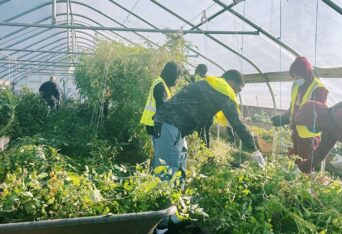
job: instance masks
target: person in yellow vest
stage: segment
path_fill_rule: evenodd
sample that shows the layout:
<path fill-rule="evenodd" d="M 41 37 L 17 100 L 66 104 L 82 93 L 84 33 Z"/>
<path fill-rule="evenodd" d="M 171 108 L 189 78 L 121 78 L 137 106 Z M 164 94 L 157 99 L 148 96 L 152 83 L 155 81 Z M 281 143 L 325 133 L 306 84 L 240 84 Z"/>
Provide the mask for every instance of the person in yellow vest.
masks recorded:
<path fill-rule="evenodd" d="M 205 79 L 192 83 L 185 87 L 177 94 L 159 108 L 154 117 L 155 126 L 156 132 L 154 160 L 153 166 L 157 167 L 164 162 L 173 171 L 182 171 L 185 176 L 187 146 L 184 137 L 191 134 L 203 125 L 218 112 L 222 111 L 229 121 L 243 143 L 245 151 L 253 152 L 253 158 L 260 166 L 264 166 L 264 160 L 261 154 L 257 149 L 252 135 L 246 125 L 241 121 L 239 107 L 237 102 L 236 93 L 241 91 L 244 84 L 244 80 L 242 74 L 236 70 L 229 70 L 223 74 L 222 78 L 208 75 Z"/>
<path fill-rule="evenodd" d="M 164 67 L 159 77 L 154 80 L 150 88 L 149 93 L 143 113 L 140 122 L 146 126 L 147 133 L 151 136 L 153 145 L 154 147 L 154 138 L 155 134 L 154 129 L 154 124 L 153 117 L 160 106 L 166 102 L 171 96 L 170 87 L 174 86 L 179 76 L 180 72 L 179 66 L 174 62 L 170 60 Z"/>
<path fill-rule="evenodd" d="M 210 128 L 213 123 L 213 118 L 210 118 L 206 124 L 198 129 L 197 128 L 198 135 L 203 143 L 204 143 L 207 148 L 211 147 L 210 146 Z M 194 82 L 199 81 L 206 78 L 208 70 L 207 66 L 204 64 L 198 64 L 195 70 L 195 74 L 191 76 L 191 82 Z"/>
<path fill-rule="evenodd" d="M 154 116 L 154 121 L 156 133 L 153 163 L 154 171 L 158 171 L 159 166 L 166 166 L 173 172 L 181 171 L 183 178 L 185 177 L 187 156 L 187 145 L 185 139 L 186 136 L 191 134 L 206 124 L 217 112 L 222 111 L 242 140 L 247 151 L 253 152 L 253 158 L 259 166 L 264 166 L 264 160 L 261 154 L 257 149 L 255 145 L 254 139 L 246 126 L 240 119 L 239 108 L 236 98 L 236 92 L 240 91 L 244 85 L 244 80 L 242 74 L 236 70 L 230 70 L 223 74 L 222 78 L 211 76 L 206 76 L 206 78 L 192 83 L 186 86 L 177 94 L 159 108 Z M 157 228 L 160 233 L 167 230 L 166 222 L 161 222 Z M 171 179 L 173 176 L 163 176 L 162 179 Z"/>
<path fill-rule="evenodd" d="M 295 162 L 299 165 L 302 160 L 307 160 L 311 155 L 313 151 L 317 148 L 320 141 L 320 132 L 311 132 L 306 126 L 297 124 L 293 121 L 304 104 L 311 100 L 324 104 L 326 104 L 328 93 L 328 91 L 322 82 L 314 76 L 312 67 L 309 61 L 304 57 L 297 57 L 290 67 L 290 74 L 294 80 L 292 88 L 290 108 L 283 114 L 279 116 L 275 116 L 271 118 L 273 125 L 278 126 L 289 124 L 292 131 L 291 135 L 293 143 L 293 148 L 289 148 L 289 155 L 297 155 L 302 159 Z"/>
<path fill-rule="evenodd" d="M 195 74 L 192 76 L 191 77 L 191 81 L 193 82 L 198 81 L 206 77 L 208 70 L 207 66 L 204 64 L 198 64 L 195 70 Z"/>
<path fill-rule="evenodd" d="M 329 154 L 329 153 L 334 147 L 337 142 L 342 142 L 342 101 L 333 106 L 329 108 L 324 104 L 314 101 L 309 101 L 304 104 L 296 116 L 294 120 L 295 124 L 303 125 L 314 131 L 318 132 L 322 131 L 321 142 L 318 147 L 309 158 L 298 165 L 300 170 L 306 173 L 311 173 L 315 166 L 325 159 Z"/>

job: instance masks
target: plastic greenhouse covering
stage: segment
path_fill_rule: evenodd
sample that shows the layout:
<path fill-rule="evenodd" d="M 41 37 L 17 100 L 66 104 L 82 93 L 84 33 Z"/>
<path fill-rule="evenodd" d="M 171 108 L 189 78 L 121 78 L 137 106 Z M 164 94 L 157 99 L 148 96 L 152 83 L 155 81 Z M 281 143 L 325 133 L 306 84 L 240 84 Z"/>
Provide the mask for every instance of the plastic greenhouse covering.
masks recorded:
<path fill-rule="evenodd" d="M 183 33 L 185 39 L 190 42 L 188 58 L 189 62 L 188 67 L 191 72 L 198 63 L 206 63 L 209 69 L 209 74 L 220 75 L 226 70 L 233 68 L 240 70 L 244 74 L 254 74 L 246 77 L 247 84 L 241 95 L 242 104 L 281 108 L 285 110 L 289 106 L 291 82 L 285 77 L 294 58 L 299 55 L 307 57 L 316 68 L 328 68 L 328 75 L 322 79 L 330 91 L 329 104 L 334 104 L 342 99 L 342 48 L 341 44 L 342 38 L 342 0 L 327 1 L 321 0 L 247 0 L 243 1 L 215 0 L 106 0 L 93 1 L 89 0 L 0 0 L 0 81 L 16 83 L 16 90 L 25 84 L 36 90 L 53 73 L 64 81 L 70 91 L 74 89 L 72 83 L 74 67 L 77 63 L 78 56 L 83 53 L 91 53 L 98 37 L 122 42 L 144 44 L 151 43 L 155 46 L 161 45 L 166 39 L 164 32 L 168 30 Z M 252 77 L 262 73 L 268 74 L 275 71 L 283 82 L 277 82 L 269 76 L 271 86 L 275 99 L 274 104 L 268 84 L 261 78 L 256 85 Z M 101 30 L 101 27 L 108 27 L 112 30 Z M 118 28 L 126 28 L 126 31 L 114 30 Z M 128 29 L 145 29 L 138 32 Z M 70 57 L 74 57 L 74 63 L 70 63 Z M 231 32 L 225 35 L 217 32 Z M 94 28 L 84 30 L 85 26 Z M 67 29 L 70 25 L 75 28 Z"/>

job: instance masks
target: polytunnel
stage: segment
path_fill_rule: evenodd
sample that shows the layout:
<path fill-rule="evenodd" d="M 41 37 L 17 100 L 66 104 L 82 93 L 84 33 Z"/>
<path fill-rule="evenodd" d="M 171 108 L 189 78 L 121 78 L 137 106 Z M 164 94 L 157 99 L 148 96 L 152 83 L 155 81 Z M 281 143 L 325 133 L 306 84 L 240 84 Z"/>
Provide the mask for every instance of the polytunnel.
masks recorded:
<path fill-rule="evenodd" d="M 268 107 L 276 106 L 282 109 L 289 105 L 290 78 L 287 72 L 292 61 L 299 55 L 307 57 L 311 62 L 330 90 L 329 103 L 334 104 L 341 98 L 340 85 L 342 50 L 340 46 L 342 24 L 340 3 L 336 1 L 281 1 L 269 0 L 260 2 L 250 1 L 197 1 L 195 5 L 191 0 L 180 4 L 176 1 L 155 1 L 99 1 L 95 3 L 91 1 L 37 1 L 30 3 L 23 1 L 1 1 L 1 80 L 14 82 L 19 87 L 25 83 L 34 88 L 47 77 L 45 73 L 57 75 L 67 82 L 72 83 L 73 69 L 77 64 L 77 59 L 81 54 L 90 53 L 97 37 L 124 42 L 142 44 L 149 42 L 157 46 L 165 42 L 165 33 L 181 33 L 191 44 L 188 54 L 189 68 L 192 69 L 197 63 L 206 63 L 211 74 L 219 75 L 229 68 L 239 69 L 245 75 L 247 83 L 259 83 L 247 85 L 241 95 L 243 103 Z"/>
<path fill-rule="evenodd" d="M 154 233 L 167 220 L 170 233 L 226 233 L 340 233 L 342 226 L 341 172 L 342 168 L 341 122 L 342 78 L 342 0 L 75 0 L 0 0 L 0 233 Z M 158 74 L 168 58 L 175 55 L 165 45 L 176 38 L 184 39 L 180 87 L 164 90 L 163 99 L 168 99 L 190 82 L 186 77 L 194 72 L 199 63 L 208 67 L 208 84 L 211 76 L 216 79 L 232 68 L 243 74 L 245 84 L 236 98 L 233 88 L 234 97 L 222 92 L 233 101 L 236 119 L 229 128 L 230 119 L 226 117 L 222 126 L 217 114 L 211 115 L 208 129 L 193 127 L 185 137 L 180 129 L 172 147 L 179 147 L 184 159 L 177 161 L 177 173 L 161 158 L 156 163 L 157 140 L 162 134 L 164 123 L 172 125 L 172 121 L 158 122 L 153 117 L 159 107 L 153 95 L 157 85 L 147 73 Z M 311 64 L 317 85 L 328 90 L 325 125 L 334 124 L 325 131 L 319 121 L 320 105 L 314 105 L 312 127 L 297 123 L 292 114 L 305 105 L 292 96 L 296 87 L 288 70 L 297 57 L 306 57 Z M 52 77 L 57 77 L 61 94 L 55 106 L 44 102 L 40 88 Z M 326 157 L 314 162 L 316 149 L 326 144 L 328 149 L 317 150 Z M 310 146 L 304 157 L 293 149 Z M 143 122 L 145 110 L 149 111 L 150 125 Z M 247 137 L 254 150 L 247 149 L 243 137 Z M 308 172 L 301 168 L 302 162 L 311 163 Z M 286 124 L 281 124 L 285 116 L 278 113 L 290 113 Z M 316 99 L 314 86 L 309 97 L 300 98 Z M 197 125 L 197 121 L 187 121 L 188 125 Z M 234 122 L 241 124 L 238 134 Z M 191 114 L 192 110 L 185 110 L 186 114 Z M 303 141 L 295 142 L 295 137 Z M 182 163 L 188 166 L 183 170 Z"/>

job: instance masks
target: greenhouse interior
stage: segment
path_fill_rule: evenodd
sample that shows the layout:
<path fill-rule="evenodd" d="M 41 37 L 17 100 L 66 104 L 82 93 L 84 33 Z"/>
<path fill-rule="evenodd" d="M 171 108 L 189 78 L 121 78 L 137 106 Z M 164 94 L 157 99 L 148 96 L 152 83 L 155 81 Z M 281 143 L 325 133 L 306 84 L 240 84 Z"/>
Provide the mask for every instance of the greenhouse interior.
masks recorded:
<path fill-rule="evenodd" d="M 0 0 L 0 234 L 25 234 L 194 233 L 320 233 L 342 233 L 342 0 L 97 0 Z"/>

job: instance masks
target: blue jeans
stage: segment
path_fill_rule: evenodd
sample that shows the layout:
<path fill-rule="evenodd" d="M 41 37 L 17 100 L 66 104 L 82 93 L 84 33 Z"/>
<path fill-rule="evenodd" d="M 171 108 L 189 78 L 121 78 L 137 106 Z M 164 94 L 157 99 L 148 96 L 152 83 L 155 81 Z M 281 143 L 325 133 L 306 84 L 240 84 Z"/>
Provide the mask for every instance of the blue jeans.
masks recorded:
<path fill-rule="evenodd" d="M 186 171 L 187 151 L 187 145 L 185 139 L 181 135 L 180 131 L 175 127 L 171 125 L 166 123 L 162 123 L 160 137 L 154 139 L 154 155 L 152 165 L 153 169 L 158 166 L 163 165 L 159 159 L 165 161 L 167 166 L 171 169 L 173 173 L 179 170 L 181 170 L 184 176 Z"/>

